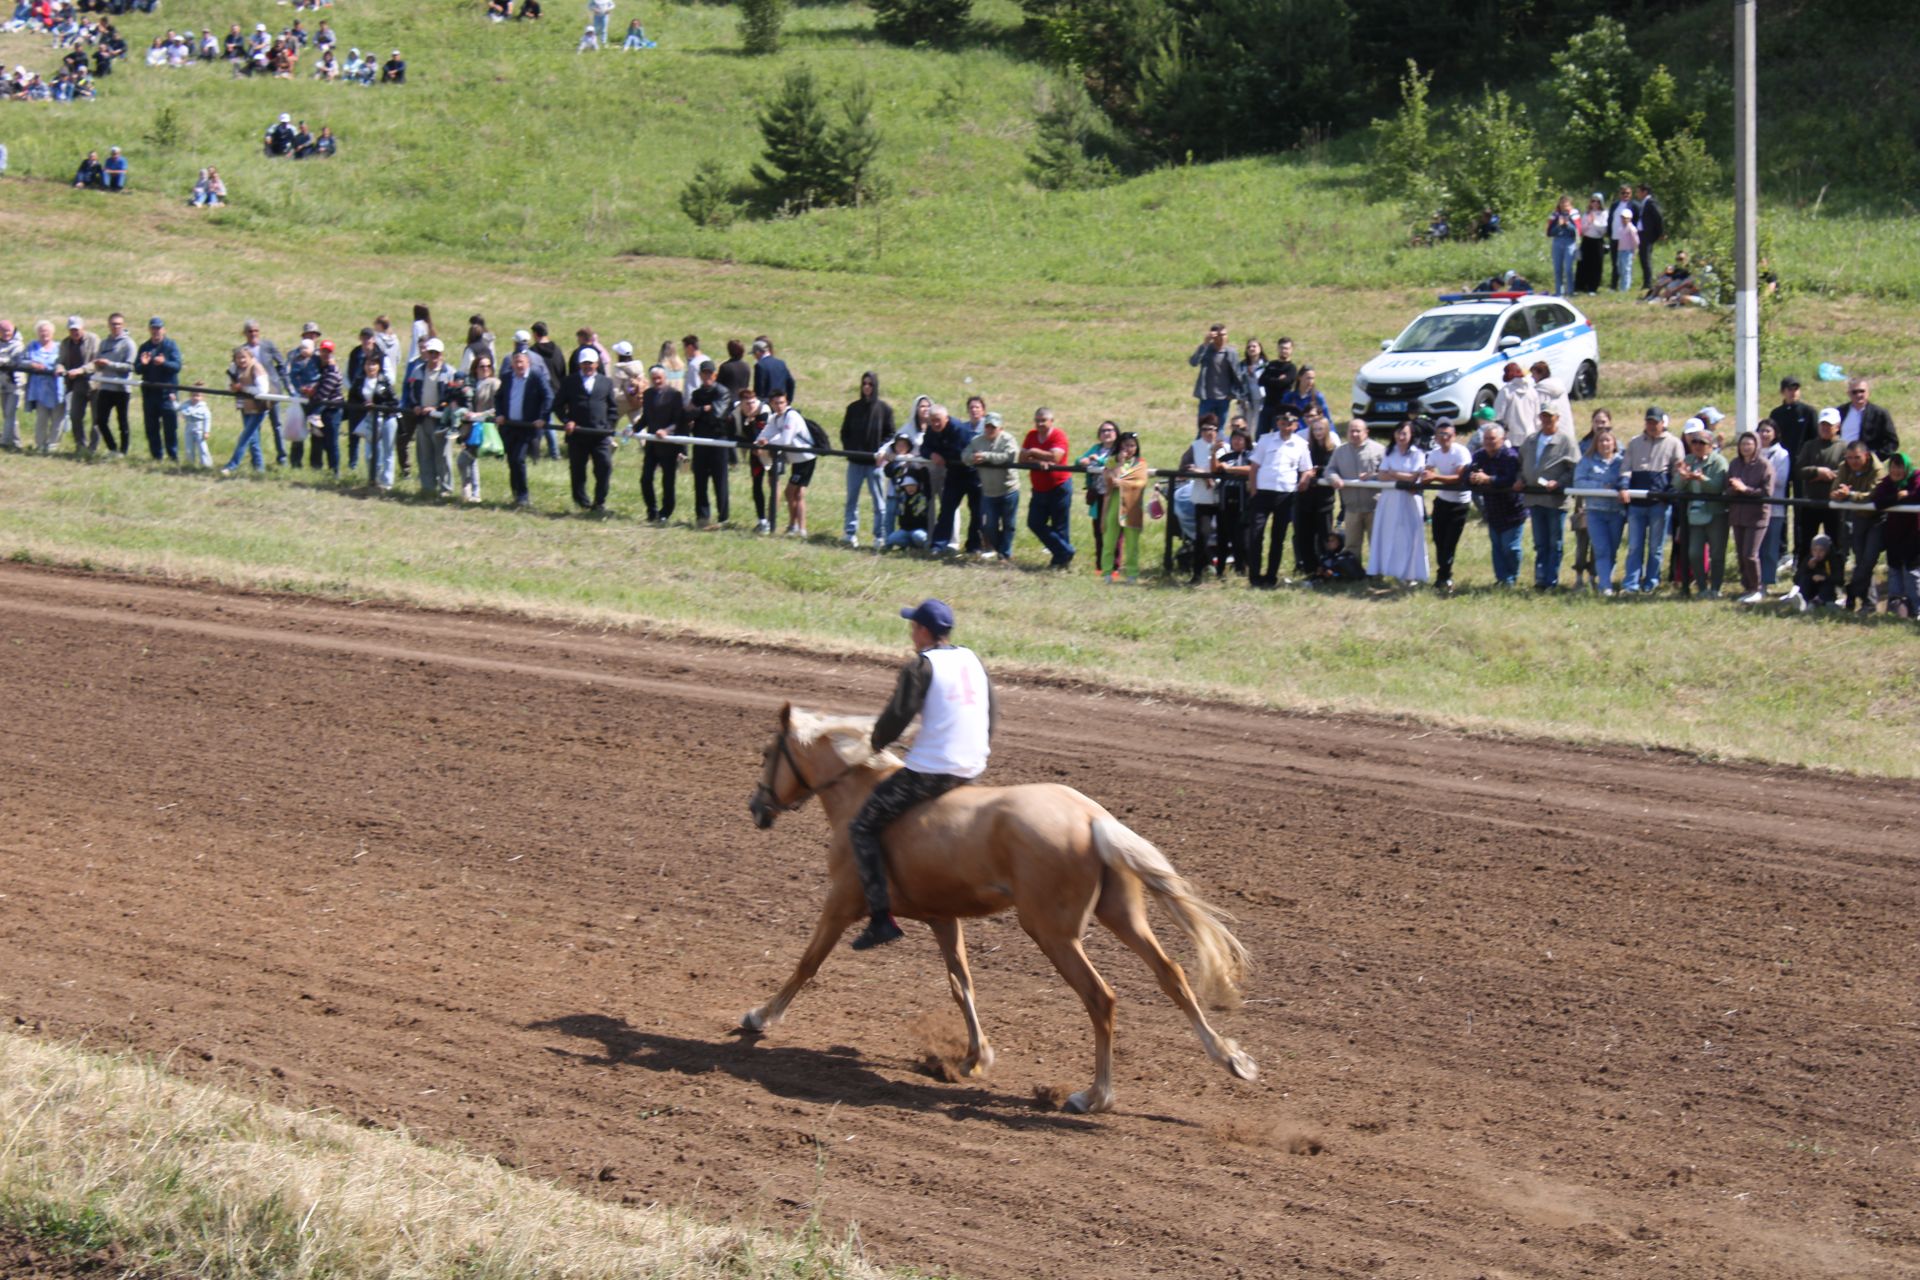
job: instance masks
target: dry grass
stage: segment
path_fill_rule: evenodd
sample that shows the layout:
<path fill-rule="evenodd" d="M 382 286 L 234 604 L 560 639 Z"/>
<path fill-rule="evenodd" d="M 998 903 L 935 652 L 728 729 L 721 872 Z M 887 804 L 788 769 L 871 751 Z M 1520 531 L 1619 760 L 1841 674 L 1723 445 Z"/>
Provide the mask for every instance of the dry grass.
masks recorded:
<path fill-rule="evenodd" d="M 176 1273 L 301 1280 L 372 1278 L 636 1277 L 822 1278 L 881 1275 L 859 1258 L 855 1239 L 826 1240 L 817 1229 L 791 1239 L 751 1230 L 699 1225 L 660 1208 L 634 1209 L 603 1203 L 512 1172 L 491 1160 L 427 1149 L 394 1132 L 371 1130 L 182 1082 L 143 1062 L 92 1054 L 9 1033 L 0 1037 L 0 1214 L 43 1238 L 86 1250 L 113 1243 L 128 1251 L 126 1261 Z"/>

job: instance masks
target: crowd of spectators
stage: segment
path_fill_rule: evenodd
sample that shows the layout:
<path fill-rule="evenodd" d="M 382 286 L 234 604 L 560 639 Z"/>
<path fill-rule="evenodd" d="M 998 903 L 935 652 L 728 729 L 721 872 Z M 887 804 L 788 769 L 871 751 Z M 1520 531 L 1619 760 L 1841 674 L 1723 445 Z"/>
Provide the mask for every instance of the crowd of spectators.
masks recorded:
<path fill-rule="evenodd" d="M 539 321 L 500 343 L 481 315 L 447 338 L 423 304 L 403 329 L 382 315 L 339 346 L 312 323 L 283 349 L 246 321 L 216 391 L 237 407 L 241 432 L 222 472 L 276 465 L 365 473 L 379 492 L 411 478 L 423 494 L 480 502 L 481 456 L 505 455 L 512 504 L 529 507 L 528 467 L 566 452 L 573 504 L 589 513 L 607 509 L 618 451 L 638 447 L 645 519 L 664 524 L 676 516 L 680 465 L 691 464 L 695 525 L 706 530 L 733 524 L 730 486 L 738 466 L 750 479 L 757 533 L 804 536 L 823 455 L 846 463 L 834 492 L 837 536 L 848 545 L 1016 563 L 1023 493 L 1026 531 L 1051 569 L 1085 563 L 1070 534 L 1076 485 L 1088 509 L 1094 570 L 1115 583 L 1138 581 L 1144 534 L 1165 519 L 1189 582 L 1236 577 L 1257 589 L 1371 580 L 1371 588 L 1454 587 L 1458 544 L 1478 513 L 1497 584 L 1517 586 L 1531 541 L 1533 588 L 1643 597 L 1669 586 L 1683 596 L 1718 598 L 1737 573 L 1740 601 L 1920 616 L 1920 514 L 1920 481 L 1865 379 L 1850 382 L 1846 404 L 1815 410 L 1794 377 L 1783 379 L 1781 404 L 1748 430 L 1707 406 L 1678 424 L 1658 406 L 1645 409 L 1639 430 L 1617 429 L 1604 407 L 1579 425 L 1544 369 L 1509 368 L 1501 400 L 1464 423 L 1403 420 L 1383 444 L 1358 419 L 1336 426 L 1290 341 L 1233 348 L 1217 324 L 1193 353 L 1196 432 L 1170 467 L 1150 468 L 1137 435 L 1105 420 L 1078 454 L 1048 407 L 1020 434 L 975 394 L 959 416 L 924 394 L 897 414 L 875 371 L 862 374 L 831 433 L 802 408 L 799 385 L 769 337 L 729 341 L 718 359 L 692 334 L 661 345 L 653 361 L 582 326 L 565 347 Z M 210 467 L 213 414 L 207 387 L 181 379 L 182 355 L 157 316 L 137 347 L 117 314 L 100 338 L 71 316 L 64 342 L 42 321 L 30 342 L 0 320 L 1 446 L 19 449 L 18 416 L 32 416 L 35 448 L 51 453 L 70 429 L 76 449 L 126 456 L 129 391 L 137 386 L 150 457 Z"/>

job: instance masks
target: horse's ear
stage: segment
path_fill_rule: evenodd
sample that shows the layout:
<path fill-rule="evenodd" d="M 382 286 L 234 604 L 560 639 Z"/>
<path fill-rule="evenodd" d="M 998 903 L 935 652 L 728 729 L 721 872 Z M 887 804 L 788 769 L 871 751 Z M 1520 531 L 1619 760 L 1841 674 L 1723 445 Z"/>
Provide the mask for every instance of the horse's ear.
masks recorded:
<path fill-rule="evenodd" d="M 783 730 L 790 729 L 793 706 L 792 702 L 783 703 L 780 714 L 780 724 Z"/>

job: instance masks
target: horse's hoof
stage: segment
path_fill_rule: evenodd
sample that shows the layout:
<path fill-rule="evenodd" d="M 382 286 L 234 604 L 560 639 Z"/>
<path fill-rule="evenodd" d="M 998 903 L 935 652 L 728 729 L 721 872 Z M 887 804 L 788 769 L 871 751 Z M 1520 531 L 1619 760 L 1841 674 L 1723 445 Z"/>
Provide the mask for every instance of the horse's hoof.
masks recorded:
<path fill-rule="evenodd" d="M 1235 1049 L 1230 1056 L 1227 1065 L 1233 1075 L 1243 1080 L 1251 1081 L 1257 1079 L 1258 1069 L 1253 1059 L 1243 1051 Z"/>
<path fill-rule="evenodd" d="M 739 1026 L 743 1030 L 750 1032 L 763 1032 L 767 1026 L 767 1022 L 762 1011 L 757 1009 L 746 1013 L 740 1020 Z"/>
<path fill-rule="evenodd" d="M 1097 1097 L 1091 1089 L 1072 1093 L 1065 1102 L 1065 1110 L 1077 1114 L 1091 1114 L 1106 1111 L 1112 1107 L 1112 1096 Z"/>
<path fill-rule="evenodd" d="M 970 1078 L 979 1078 L 985 1076 L 994 1063 L 994 1052 L 989 1048 L 983 1047 L 980 1055 L 971 1062 L 964 1071 L 964 1075 Z"/>

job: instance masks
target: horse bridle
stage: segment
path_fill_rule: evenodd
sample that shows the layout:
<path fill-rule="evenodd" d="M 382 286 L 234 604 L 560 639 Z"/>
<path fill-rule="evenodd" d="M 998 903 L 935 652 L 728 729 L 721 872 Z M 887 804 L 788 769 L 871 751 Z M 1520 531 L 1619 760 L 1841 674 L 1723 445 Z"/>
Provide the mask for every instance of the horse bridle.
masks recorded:
<path fill-rule="evenodd" d="M 758 784 L 757 793 L 764 796 L 767 807 L 776 808 L 783 812 L 793 812 L 799 809 L 807 799 L 840 783 L 852 772 L 851 766 L 838 777 L 818 785 L 811 784 L 791 748 L 788 729 L 782 728 L 776 738 L 779 755 L 803 789 L 793 801 L 784 805 L 776 804 L 770 778 L 764 776 Z"/>

